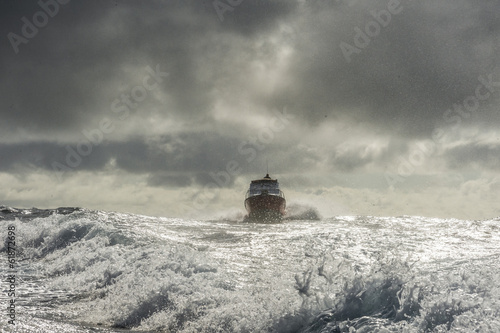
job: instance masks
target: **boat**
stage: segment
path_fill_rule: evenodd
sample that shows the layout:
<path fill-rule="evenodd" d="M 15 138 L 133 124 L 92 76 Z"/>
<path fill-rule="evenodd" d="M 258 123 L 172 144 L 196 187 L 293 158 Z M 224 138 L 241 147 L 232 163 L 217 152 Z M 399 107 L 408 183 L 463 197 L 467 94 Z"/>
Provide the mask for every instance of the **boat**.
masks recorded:
<path fill-rule="evenodd" d="M 247 219 L 252 220 L 257 220 L 266 222 L 281 221 L 285 214 L 286 202 L 285 196 L 279 187 L 278 179 L 272 179 L 268 173 L 262 179 L 252 180 L 248 191 L 247 191 L 244 203 L 248 214 Z"/>

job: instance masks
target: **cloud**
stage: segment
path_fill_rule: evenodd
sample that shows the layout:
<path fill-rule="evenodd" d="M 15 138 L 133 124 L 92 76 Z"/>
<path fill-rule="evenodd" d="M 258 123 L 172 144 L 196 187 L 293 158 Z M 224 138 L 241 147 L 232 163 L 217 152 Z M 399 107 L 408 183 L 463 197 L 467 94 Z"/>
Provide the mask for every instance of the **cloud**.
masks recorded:
<path fill-rule="evenodd" d="M 318 124 L 327 115 L 341 121 L 345 119 L 366 121 L 375 126 L 401 136 L 423 137 L 429 136 L 437 121 L 451 104 L 474 92 L 478 76 L 493 69 L 496 64 L 497 40 L 490 31 L 498 31 L 498 16 L 483 14 L 499 6 L 490 2 L 470 11 L 462 11 L 462 8 L 471 8 L 470 2 L 462 2 L 460 20 L 456 9 L 452 10 L 443 5 L 437 13 L 433 11 L 435 6 L 429 2 L 413 3 L 402 2 L 400 15 L 393 15 L 392 20 L 359 54 L 355 54 L 351 63 L 347 63 L 339 46 L 342 41 L 354 45 L 355 28 L 364 29 L 366 23 L 375 20 L 369 12 L 385 10 L 387 1 L 372 1 L 368 3 L 357 3 L 355 8 L 323 4 L 319 13 L 313 2 L 300 13 L 305 16 L 295 28 L 296 33 L 295 52 L 288 79 L 282 86 L 275 100 L 288 101 L 298 108 L 304 110 L 303 118 L 312 124 Z M 471 48 L 478 48 L 478 52 L 470 52 Z"/>
<path fill-rule="evenodd" d="M 147 183 L 149 186 L 158 187 L 186 187 L 192 185 L 192 178 L 182 174 L 154 173 L 156 174 L 151 174 L 148 178 Z"/>
<path fill-rule="evenodd" d="M 158 180 L 164 177 L 163 172 L 185 172 L 198 173 L 215 172 L 226 169 L 227 163 L 232 160 L 240 161 L 243 166 L 245 159 L 238 151 L 238 147 L 244 141 L 239 138 L 223 135 L 216 132 L 208 133 L 188 133 L 184 132 L 177 135 L 166 135 L 154 137 L 138 137 L 130 138 L 125 141 L 105 141 L 95 144 L 86 139 L 66 144 L 54 142 L 35 142 L 0 144 L 0 170 L 20 173 L 38 169 L 54 171 L 54 162 L 64 166 L 63 170 L 70 173 L 85 170 L 95 170 L 104 168 L 107 164 L 112 163 L 112 167 L 132 173 L 143 174 L 158 172 Z"/>
<path fill-rule="evenodd" d="M 490 144 L 478 142 L 470 142 L 465 144 L 454 147 L 446 151 L 445 157 L 447 161 L 449 168 L 457 170 L 458 169 L 467 170 L 468 168 L 479 169 L 485 169 L 500 172 L 500 144 Z"/>
<path fill-rule="evenodd" d="M 238 172 L 220 190 L 215 201 L 234 196 L 233 188 L 244 190 L 250 178 L 261 175 L 268 160 L 271 172 L 298 192 L 326 196 L 336 192 L 373 199 L 387 189 L 384 172 L 397 172 L 398 165 L 411 154 L 419 143 L 431 140 L 437 126 L 445 131 L 444 138 L 396 191 L 406 196 L 391 205 L 403 210 L 410 196 L 425 210 L 425 200 L 411 195 L 411 190 L 448 193 L 462 182 L 493 178 L 498 171 L 498 108 L 500 100 L 499 76 L 500 8 L 498 1 L 447 0 L 439 1 L 284 1 L 243 1 L 223 13 L 223 21 L 211 1 L 133 1 L 70 2 L 59 6 L 58 12 L 25 43 L 19 44 L 17 53 L 7 37 L 10 32 L 22 35 L 23 24 L 43 9 L 38 2 L 3 1 L 0 5 L 0 28 L 5 37 L 0 45 L 1 90 L 0 117 L 0 171 L 12 177 L 37 177 L 40 186 L 76 185 L 83 175 L 99 174 L 112 189 L 114 172 L 131 184 L 135 181 L 145 203 L 151 195 L 181 189 L 196 193 L 214 181 L 211 174 L 225 171 L 231 161 L 238 163 Z M 149 67 L 169 74 L 139 102 L 133 99 L 129 114 L 115 111 L 116 103 L 144 84 Z M 469 117 L 458 112 L 453 105 L 464 103 L 487 75 L 493 75 L 493 91 Z M 88 154 L 77 151 L 89 141 L 84 132 L 98 128 L 108 118 L 115 127 L 94 144 Z M 293 117 L 281 130 L 269 132 L 274 111 L 286 108 Z M 62 184 L 54 175 L 54 161 L 67 166 Z M 347 58 L 340 45 L 346 43 L 359 50 Z M 442 174 L 464 174 L 461 181 L 443 180 Z M 389 212 L 391 204 L 389 199 L 378 206 Z M 360 35 L 377 26 L 369 39 Z M 363 46 L 356 45 L 356 38 L 365 38 Z M 25 200 L 19 190 L 15 200 Z"/>
<path fill-rule="evenodd" d="M 491 70 L 496 65 L 499 22 L 497 12 L 498 4 L 492 1 L 473 5 L 468 1 L 460 1 L 459 8 L 447 1 L 436 4 L 429 2 L 416 3 L 400 2 L 400 11 L 360 53 L 353 55 L 352 63 L 347 63 L 339 45 L 342 41 L 354 45 L 355 28 L 364 29 L 367 23 L 375 20 L 371 13 L 386 10 L 389 2 L 380 0 L 368 3 L 358 2 L 350 6 L 324 1 L 292 2 L 288 1 L 256 2 L 244 1 L 226 14 L 221 23 L 213 6 L 192 2 L 182 3 L 174 2 L 165 7 L 159 1 L 139 5 L 133 2 L 71 3 L 60 7 L 59 12 L 18 54 L 7 52 L 2 62 L 7 74 L 2 86 L 6 94 L 4 130 L 9 131 L 12 125 L 31 131 L 75 131 L 108 113 L 113 100 L 140 82 L 146 67 L 158 64 L 171 76 L 141 109 L 163 106 L 163 113 L 191 121 L 210 121 L 218 101 L 231 95 L 252 99 L 253 104 L 280 108 L 284 105 L 294 108 L 307 123 L 314 126 L 320 123 L 328 116 L 338 120 L 362 121 L 401 136 L 423 137 L 429 135 L 445 110 L 475 90 L 478 76 Z M 270 91 L 259 91 L 252 79 L 248 80 L 252 64 L 265 64 L 268 58 L 276 61 L 285 48 L 291 49 L 285 72 Z M 19 31 L 22 24 L 20 18 L 40 11 L 39 6 L 9 5 L 12 15 L 19 17 L 18 21 L 9 18 L 4 24 L 4 30 Z M 29 74 L 29 80 L 15 80 Z"/>
<path fill-rule="evenodd" d="M 130 1 L 118 2 L 99 2 L 71 3 L 60 7 L 58 14 L 25 45 L 20 45 L 20 53 L 15 55 L 9 45 L 3 44 L 2 67 L 6 69 L 2 87 L 5 93 L 4 110 L 9 109 L 4 122 L 4 130 L 9 131 L 10 124 L 31 131 L 61 131 L 77 130 L 108 112 L 114 99 L 141 81 L 147 66 L 160 65 L 162 69 L 168 71 L 173 79 L 165 83 L 154 98 L 169 106 L 167 112 L 192 121 L 196 118 L 203 120 L 209 119 L 214 100 L 215 87 L 225 88 L 222 78 L 233 68 L 240 66 L 239 59 L 256 34 L 273 28 L 279 18 L 284 17 L 292 10 L 293 4 L 282 1 L 273 2 L 266 6 L 245 2 L 230 14 L 222 26 L 213 7 L 197 2 L 151 2 L 140 4 Z M 14 15 L 18 20 L 10 19 L 3 24 L 3 31 L 11 31 L 21 35 L 22 17 L 29 17 L 42 9 L 36 5 L 9 4 L 9 18 Z M 15 80 L 20 77 L 25 77 L 30 79 Z"/>
<path fill-rule="evenodd" d="M 0 144 L 0 156 L 3 156 L 0 160 L 0 171 L 5 171 L 20 174 L 34 172 L 38 169 L 45 170 L 53 170 L 52 163 L 57 161 L 63 164 L 69 152 L 65 146 L 58 143 L 50 142 L 25 142 L 27 143 L 5 144 Z M 103 147 L 98 147 L 93 150 L 91 158 L 83 158 L 79 168 L 86 170 L 96 170 L 102 168 L 109 159 L 109 156 Z"/>

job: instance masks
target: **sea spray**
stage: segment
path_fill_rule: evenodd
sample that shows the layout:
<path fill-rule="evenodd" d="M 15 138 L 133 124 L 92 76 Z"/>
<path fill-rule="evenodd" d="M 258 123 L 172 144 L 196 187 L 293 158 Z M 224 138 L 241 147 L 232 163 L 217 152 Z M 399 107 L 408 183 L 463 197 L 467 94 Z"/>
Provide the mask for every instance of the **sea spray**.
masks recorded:
<path fill-rule="evenodd" d="M 338 216 L 316 220 L 290 220 L 274 224 L 243 223 L 239 221 L 213 220 L 186 220 L 80 209 L 48 210 L 3 208 L 0 216 L 16 227 L 18 276 L 16 319 L 20 331 L 47 331 L 86 332 L 90 330 L 121 331 L 232 332 L 413 332 L 437 331 L 462 332 L 500 332 L 500 272 L 498 267 L 500 240 L 498 221 L 467 221 L 405 216 L 397 217 Z M 6 319 L 6 313 L 0 313 L 0 319 Z M 4 294 L 0 301 L 7 301 Z"/>

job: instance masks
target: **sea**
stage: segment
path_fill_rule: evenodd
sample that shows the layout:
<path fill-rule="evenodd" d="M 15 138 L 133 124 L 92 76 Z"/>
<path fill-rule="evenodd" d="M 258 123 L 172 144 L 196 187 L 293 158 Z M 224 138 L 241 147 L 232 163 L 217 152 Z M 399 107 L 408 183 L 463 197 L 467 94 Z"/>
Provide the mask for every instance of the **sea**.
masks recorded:
<path fill-rule="evenodd" d="M 67 207 L 54 209 L 22 209 L 0 206 L 0 270 L 2 278 L 0 300 L 0 331 L 5 332 L 348 332 L 500 332 L 500 219 L 466 220 L 411 216 L 382 217 L 368 216 L 321 216 L 315 208 L 298 204 L 288 218 L 280 223 L 248 223 L 238 214 L 212 219 L 186 219 L 150 216 Z"/>

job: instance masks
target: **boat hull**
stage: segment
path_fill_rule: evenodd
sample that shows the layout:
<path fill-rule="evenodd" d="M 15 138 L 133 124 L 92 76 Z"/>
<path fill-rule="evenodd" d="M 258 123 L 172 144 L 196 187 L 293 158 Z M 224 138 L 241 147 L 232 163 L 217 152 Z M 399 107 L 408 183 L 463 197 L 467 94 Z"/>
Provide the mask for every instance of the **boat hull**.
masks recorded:
<path fill-rule="evenodd" d="M 249 197 L 245 200 L 245 207 L 248 213 L 248 218 L 252 220 L 261 220 L 268 221 L 281 220 L 285 214 L 286 202 L 284 197 L 274 195 L 262 194 Z"/>

